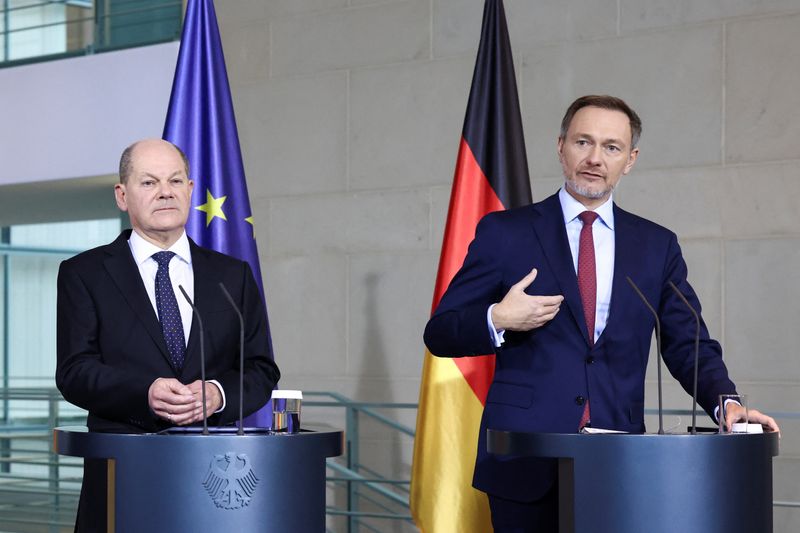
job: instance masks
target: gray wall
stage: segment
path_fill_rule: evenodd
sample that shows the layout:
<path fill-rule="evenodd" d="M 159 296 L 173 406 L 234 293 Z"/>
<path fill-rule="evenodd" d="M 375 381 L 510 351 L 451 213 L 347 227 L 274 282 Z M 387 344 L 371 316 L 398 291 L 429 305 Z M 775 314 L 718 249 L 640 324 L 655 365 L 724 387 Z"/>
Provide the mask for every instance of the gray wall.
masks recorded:
<path fill-rule="evenodd" d="M 362 401 L 416 402 L 423 351 L 421 332 L 428 316 L 454 165 L 478 39 L 483 1 L 473 0 L 217 0 L 217 8 L 238 119 L 283 387 L 337 391 Z M 626 98 L 642 115 L 645 129 L 637 168 L 623 181 L 616 198 L 626 208 L 677 230 L 712 334 L 720 339 L 741 392 L 766 411 L 800 411 L 800 364 L 792 339 L 800 308 L 800 174 L 800 0 L 671 0 L 506 0 L 518 78 L 534 195 L 543 199 L 560 185 L 554 142 L 563 108 L 578 95 L 606 91 Z M 0 70 L 1 185 L 80 177 L 96 177 L 69 184 L 4 186 L 0 195 L 4 224 L 61 218 L 65 202 L 90 212 L 113 210 L 110 188 L 119 152 L 132 139 L 161 133 L 177 49 L 173 44 Z M 412 443 L 364 422 L 366 462 L 393 476 L 409 476 Z M 776 468 L 775 499 L 800 501 L 800 423 L 782 421 L 784 432 Z M 776 509 L 776 533 L 800 531 L 800 510 Z M 690 399 L 672 383 L 666 393 L 669 408 L 690 408 Z M 312 415 L 340 424 L 337 414 L 315 409 Z M 44 206 L 39 216 L 18 208 L 20 204 Z M 413 427 L 414 415 L 398 411 L 397 417 Z M 687 421 L 668 416 L 667 426 L 685 426 Z M 656 406 L 650 383 L 647 407 Z"/>
<path fill-rule="evenodd" d="M 282 386 L 316 390 L 335 390 L 361 400 L 416 402 L 423 351 L 421 332 L 428 315 L 455 158 L 478 39 L 483 2 L 476 0 L 244 0 L 217 2 L 260 245 L 277 356 L 283 372 Z M 627 99 L 644 118 L 644 134 L 636 170 L 623 181 L 616 199 L 627 208 L 677 230 L 712 333 L 721 340 L 733 375 L 752 403 L 768 411 L 800 411 L 800 366 L 793 336 L 800 311 L 800 174 L 800 3 L 796 0 L 732 1 L 651 0 L 541 1 L 506 0 L 518 77 L 534 194 L 538 199 L 553 193 L 561 183 L 554 145 L 560 116 L 568 103 L 584 93 L 612 93 Z M 800 500 L 800 424 L 783 421 L 782 453 L 776 465 L 776 499 Z M 407 476 L 410 462 L 410 443 L 401 440 L 374 453 L 399 453 L 391 472 Z M 776 509 L 776 532 L 800 530 L 800 512 Z M 669 407 L 688 408 L 691 400 L 673 384 L 667 392 Z M 377 444 L 386 438 L 377 430 L 369 437 Z M 648 407 L 655 407 L 655 395 L 649 394 Z M 672 417 L 667 425 L 688 424 Z"/>

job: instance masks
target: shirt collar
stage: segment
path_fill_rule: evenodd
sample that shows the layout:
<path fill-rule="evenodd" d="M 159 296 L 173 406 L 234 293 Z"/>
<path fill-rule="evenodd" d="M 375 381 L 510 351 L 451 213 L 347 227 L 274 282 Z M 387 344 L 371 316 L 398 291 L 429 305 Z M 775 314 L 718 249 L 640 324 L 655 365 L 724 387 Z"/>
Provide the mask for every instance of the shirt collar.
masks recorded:
<path fill-rule="evenodd" d="M 563 185 L 559 192 L 559 199 L 561 206 L 565 224 L 568 224 L 578 217 L 579 214 L 588 209 L 567 192 Z M 614 230 L 613 192 L 607 200 L 600 206 L 594 210 L 598 215 L 601 220 L 609 229 Z"/>
<path fill-rule="evenodd" d="M 164 250 L 146 240 L 133 229 L 128 242 L 134 259 L 137 265 L 141 265 L 145 261 L 151 258 L 153 254 Z M 186 263 L 191 265 L 191 253 L 188 239 L 185 230 L 179 239 L 171 246 L 166 250 L 173 252 Z"/>

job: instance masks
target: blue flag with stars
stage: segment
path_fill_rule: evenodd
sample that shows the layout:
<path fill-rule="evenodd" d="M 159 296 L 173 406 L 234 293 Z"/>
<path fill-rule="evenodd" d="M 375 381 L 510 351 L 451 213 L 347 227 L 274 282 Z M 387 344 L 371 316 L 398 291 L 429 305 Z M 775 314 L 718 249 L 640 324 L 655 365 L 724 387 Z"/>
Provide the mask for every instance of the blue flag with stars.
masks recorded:
<path fill-rule="evenodd" d="M 251 211 L 223 52 L 212 0 L 188 0 L 180 48 L 163 137 L 181 148 L 189 158 L 190 176 L 195 181 L 190 212 L 187 224 L 187 234 L 199 245 L 236 257 L 249 263 L 264 301 L 264 295 L 255 236 L 253 215 Z M 247 419 L 246 425 L 270 427 L 271 409 L 264 408 Z"/>

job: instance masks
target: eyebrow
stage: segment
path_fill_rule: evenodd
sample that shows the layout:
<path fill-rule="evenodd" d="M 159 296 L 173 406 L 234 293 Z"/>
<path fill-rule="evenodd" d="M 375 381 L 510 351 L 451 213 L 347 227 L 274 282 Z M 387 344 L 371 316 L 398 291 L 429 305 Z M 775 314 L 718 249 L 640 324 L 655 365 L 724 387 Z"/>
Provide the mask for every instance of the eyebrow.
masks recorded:
<path fill-rule="evenodd" d="M 150 173 L 144 173 L 143 177 L 148 178 L 152 178 L 158 180 L 162 179 L 158 176 Z M 166 177 L 167 180 L 172 178 L 183 173 L 183 171 L 182 170 L 178 170 Z"/>
<path fill-rule="evenodd" d="M 615 138 L 610 138 L 602 140 L 601 144 L 615 144 L 623 146 L 628 146 L 625 142 L 619 139 Z M 577 138 L 587 138 L 592 140 L 596 140 L 594 136 L 590 135 L 591 134 L 577 132 L 576 135 Z"/>

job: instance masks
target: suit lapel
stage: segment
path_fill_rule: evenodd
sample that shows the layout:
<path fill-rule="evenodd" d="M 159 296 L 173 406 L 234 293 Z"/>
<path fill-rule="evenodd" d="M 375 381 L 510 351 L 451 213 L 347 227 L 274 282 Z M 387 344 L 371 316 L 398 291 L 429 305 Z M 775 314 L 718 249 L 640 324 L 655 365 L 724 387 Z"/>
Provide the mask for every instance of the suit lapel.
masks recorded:
<path fill-rule="evenodd" d="M 130 235 L 130 230 L 122 232 L 116 240 L 107 246 L 106 251 L 108 255 L 104 262 L 107 272 L 119 289 L 123 297 L 136 314 L 150 336 L 168 362 L 170 361 L 168 352 L 157 316 L 150 300 L 147 294 L 137 266 L 134 261 L 127 242 Z"/>
<path fill-rule="evenodd" d="M 614 220 L 615 258 L 611 297 L 606 327 L 598 340 L 599 345 L 606 337 L 605 332 L 617 325 L 615 318 L 620 316 L 621 308 L 626 300 L 625 295 L 633 294 L 633 290 L 629 285 L 625 277 L 629 276 L 636 282 L 635 273 L 639 271 L 639 263 L 637 251 L 643 249 L 640 243 L 641 238 L 636 230 L 634 219 L 630 214 L 619 208 L 615 203 L 614 208 Z"/>
<path fill-rule="evenodd" d="M 544 256 L 552 272 L 558 283 L 570 313 L 588 345 L 589 343 L 588 333 L 572 257 L 567 236 L 563 213 L 557 193 L 543 201 L 535 205 L 537 215 L 534 219 L 533 228 L 537 235 L 544 252 Z"/>
<path fill-rule="evenodd" d="M 192 268 L 194 280 L 194 303 L 201 314 L 210 308 L 209 304 L 214 301 L 217 277 L 211 269 L 203 249 L 199 247 L 190 239 L 190 247 L 192 259 Z M 183 368 L 187 368 L 190 363 L 197 363 L 197 368 L 200 368 L 200 341 L 201 329 L 197 317 L 193 315 L 191 329 L 187 345 L 187 349 Z M 208 330 L 209 324 L 203 324 L 204 329 Z"/>

